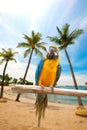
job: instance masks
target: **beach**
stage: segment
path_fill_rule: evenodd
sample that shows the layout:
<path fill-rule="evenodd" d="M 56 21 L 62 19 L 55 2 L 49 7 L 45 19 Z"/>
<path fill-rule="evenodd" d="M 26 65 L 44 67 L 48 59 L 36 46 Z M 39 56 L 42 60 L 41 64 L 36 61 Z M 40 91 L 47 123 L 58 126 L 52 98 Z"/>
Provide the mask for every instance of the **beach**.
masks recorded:
<path fill-rule="evenodd" d="M 38 129 L 37 124 L 37 118 L 35 114 L 35 105 L 34 107 L 35 100 L 33 99 L 25 98 L 21 96 L 20 101 L 21 102 L 17 102 L 15 101 L 16 95 L 15 93 L 8 93 L 7 90 L 12 88 L 10 87 L 5 87 L 4 92 L 4 97 L 7 98 L 7 102 L 3 103 L 0 103 L 0 130 L 87 130 L 87 117 L 85 117 L 79 116 L 75 114 L 75 110 L 77 106 L 77 105 L 66 104 L 60 103 L 56 103 L 48 102 L 48 106 L 45 113 L 45 118 L 41 120 L 41 125 Z M 86 105 L 85 107 L 87 107 Z"/>

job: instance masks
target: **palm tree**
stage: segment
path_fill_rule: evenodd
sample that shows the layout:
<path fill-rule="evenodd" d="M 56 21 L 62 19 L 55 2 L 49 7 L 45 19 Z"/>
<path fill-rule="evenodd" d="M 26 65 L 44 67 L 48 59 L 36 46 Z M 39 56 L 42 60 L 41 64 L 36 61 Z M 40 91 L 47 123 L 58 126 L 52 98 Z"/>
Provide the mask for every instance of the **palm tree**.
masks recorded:
<path fill-rule="evenodd" d="M 29 67 L 31 60 L 33 52 L 34 52 L 38 55 L 42 57 L 42 52 L 39 50 L 41 49 L 45 51 L 47 51 L 45 46 L 43 46 L 47 43 L 41 42 L 40 43 L 41 38 L 41 34 L 38 32 L 35 34 L 34 30 L 33 32 L 32 30 L 31 37 L 27 35 L 23 34 L 25 35 L 23 35 L 25 40 L 27 41 L 25 42 L 23 42 L 19 43 L 17 47 L 22 47 L 26 48 L 25 52 L 24 53 L 24 58 L 25 58 L 30 54 L 27 67 L 26 68 L 26 69 L 23 80 L 23 85 L 25 82 L 25 81 Z M 16 101 L 19 101 L 20 93 L 17 95 Z"/>
<path fill-rule="evenodd" d="M 12 83 L 13 84 L 17 84 L 18 80 L 17 78 L 13 78 Z"/>
<path fill-rule="evenodd" d="M 67 47 L 70 45 L 75 44 L 75 41 L 74 41 L 79 35 L 83 33 L 83 30 L 81 29 L 77 29 L 73 30 L 70 34 L 69 31 L 69 29 L 70 25 L 66 23 L 63 27 L 61 31 L 57 26 L 57 31 L 59 35 L 57 38 L 57 36 L 53 37 L 49 36 L 48 37 L 51 41 L 57 43 L 55 44 L 59 45 L 59 49 L 62 50 L 64 49 L 66 55 L 70 68 L 73 80 L 75 88 L 78 89 L 78 87 L 75 77 L 71 62 L 67 51 Z M 79 105 L 83 105 L 82 101 L 80 97 L 78 97 L 78 99 Z"/>
<path fill-rule="evenodd" d="M 2 75 L 0 75 L 0 82 L 2 79 Z"/>
<path fill-rule="evenodd" d="M 4 86 L 4 82 L 6 69 L 9 61 L 13 61 L 13 59 L 16 63 L 16 58 L 15 60 L 14 55 L 18 53 L 19 52 L 12 52 L 12 49 L 10 48 L 7 49 L 9 50 L 5 50 L 4 48 L 2 48 L 2 52 L 0 52 L 0 58 L 1 56 L 0 63 L 1 64 L 4 62 L 6 62 L 4 67 L 2 79 L 1 89 L 1 93 L 0 98 L 3 98 L 3 94 Z"/>
<path fill-rule="evenodd" d="M 5 82 L 9 82 L 8 83 L 12 80 L 12 76 L 11 78 L 8 73 L 6 74 L 5 75 L 5 79 L 4 77 Z"/>
<path fill-rule="evenodd" d="M 23 78 L 20 77 L 18 83 L 19 84 L 23 84 Z"/>
<path fill-rule="evenodd" d="M 5 74 L 4 79 L 4 85 L 9 85 L 12 79 L 13 78 L 8 75 L 10 74 Z"/>

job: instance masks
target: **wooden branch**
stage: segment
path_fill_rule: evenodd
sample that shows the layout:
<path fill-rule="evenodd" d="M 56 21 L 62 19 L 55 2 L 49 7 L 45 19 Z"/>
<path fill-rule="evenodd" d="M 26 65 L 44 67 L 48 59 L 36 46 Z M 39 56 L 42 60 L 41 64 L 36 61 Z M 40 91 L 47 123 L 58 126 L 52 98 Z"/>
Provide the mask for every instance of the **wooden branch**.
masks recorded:
<path fill-rule="evenodd" d="M 33 85 L 14 85 L 16 86 L 12 87 L 12 91 L 18 93 L 35 93 L 50 94 L 62 95 L 71 96 L 76 96 L 87 97 L 87 90 L 77 90 L 69 89 L 55 88 L 52 89 L 52 87 L 44 87 L 42 88 L 41 86 Z"/>

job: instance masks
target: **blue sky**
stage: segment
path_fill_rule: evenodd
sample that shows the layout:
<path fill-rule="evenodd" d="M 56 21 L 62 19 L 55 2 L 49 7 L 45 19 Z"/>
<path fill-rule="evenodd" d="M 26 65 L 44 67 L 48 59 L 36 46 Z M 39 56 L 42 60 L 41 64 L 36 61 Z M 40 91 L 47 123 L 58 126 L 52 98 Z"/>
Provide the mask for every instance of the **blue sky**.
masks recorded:
<path fill-rule="evenodd" d="M 66 23 L 70 23 L 70 31 L 74 30 L 79 28 L 84 30 L 84 33 L 75 40 L 76 44 L 73 45 L 68 47 L 68 51 L 73 67 L 77 81 L 78 85 L 84 85 L 87 80 L 87 1 L 85 0 L 79 1 L 81 0 L 4 0 L 0 0 L 0 51 L 2 47 L 6 49 L 8 48 L 8 47 L 13 49 L 13 51 L 19 51 L 19 53 L 16 57 L 17 59 L 17 63 L 10 62 L 7 69 L 7 73 L 14 77 L 23 77 L 24 73 L 27 63 L 28 58 L 24 59 L 23 54 L 24 50 L 21 48 L 22 49 L 17 49 L 16 47 L 19 42 L 24 41 L 23 37 L 22 39 L 22 34 L 25 34 L 30 35 L 32 30 L 36 32 L 40 32 L 42 35 L 43 41 L 48 43 L 47 47 L 48 49 L 48 46 L 53 44 L 55 43 L 51 43 L 46 37 L 49 35 L 51 36 L 55 36 L 57 35 L 56 26 L 58 26 L 61 30 L 62 26 Z M 70 71 L 66 57 L 64 51 L 60 51 L 60 61 L 62 68 L 62 73 L 60 79 L 58 83 L 60 85 L 73 85 L 73 83 Z M 40 58 L 34 55 L 33 55 L 30 68 L 27 76 L 27 80 L 34 81 L 34 79 L 36 67 L 40 59 Z M 0 74 L 2 74 L 4 64 L 0 66 Z"/>

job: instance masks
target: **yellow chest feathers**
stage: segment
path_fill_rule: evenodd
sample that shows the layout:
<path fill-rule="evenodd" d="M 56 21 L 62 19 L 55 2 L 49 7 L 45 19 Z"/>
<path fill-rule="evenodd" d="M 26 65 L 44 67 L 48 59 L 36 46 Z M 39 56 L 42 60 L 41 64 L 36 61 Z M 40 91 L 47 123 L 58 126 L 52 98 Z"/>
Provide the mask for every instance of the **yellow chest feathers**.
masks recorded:
<path fill-rule="evenodd" d="M 59 62 L 58 58 L 57 60 L 52 60 L 46 59 L 44 62 L 42 70 L 40 76 L 38 83 L 38 85 L 51 86 L 53 86 L 56 76 L 57 68 Z"/>

